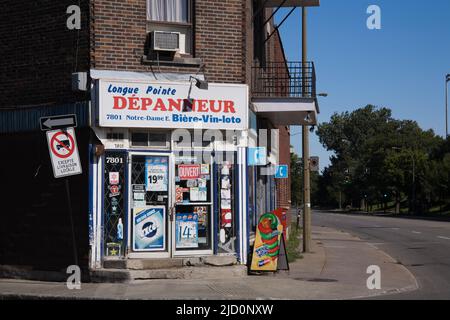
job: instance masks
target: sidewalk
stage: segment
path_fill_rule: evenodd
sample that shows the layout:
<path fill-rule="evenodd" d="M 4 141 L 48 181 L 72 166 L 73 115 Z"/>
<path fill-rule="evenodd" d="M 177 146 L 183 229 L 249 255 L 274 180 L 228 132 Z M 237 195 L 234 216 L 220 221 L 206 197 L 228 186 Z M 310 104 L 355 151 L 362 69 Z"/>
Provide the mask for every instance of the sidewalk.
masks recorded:
<path fill-rule="evenodd" d="M 135 281 L 131 283 L 105 284 L 96 284 L 90 283 L 82 284 L 80 290 L 67 290 L 65 283 L 56 283 L 0 279 L 0 299 L 18 298 L 27 299 L 31 298 L 44 299 L 52 298 L 67 299 L 240 299 L 352 299 L 407 291 L 417 289 L 417 283 L 409 271 L 378 249 L 346 233 L 327 228 L 313 227 L 313 251 L 290 265 L 290 271 L 258 276 L 248 276 L 241 278 L 210 280 L 157 280 Z M 369 290 L 366 286 L 367 277 L 366 270 L 369 265 L 378 265 L 381 269 L 381 290 Z"/>

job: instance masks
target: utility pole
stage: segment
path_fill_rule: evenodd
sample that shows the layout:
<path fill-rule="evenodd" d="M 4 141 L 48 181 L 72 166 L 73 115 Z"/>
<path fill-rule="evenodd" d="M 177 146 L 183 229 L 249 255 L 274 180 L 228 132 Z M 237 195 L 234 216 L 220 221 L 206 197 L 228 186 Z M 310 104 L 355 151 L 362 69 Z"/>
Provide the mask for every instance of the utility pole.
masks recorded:
<path fill-rule="evenodd" d="M 309 129 L 307 123 L 302 126 L 302 149 L 303 165 L 304 199 L 303 222 L 303 252 L 310 252 L 311 246 L 311 214 L 310 191 L 310 186 L 309 141 Z M 307 11 L 306 7 L 302 7 L 302 93 L 303 97 L 307 97 L 307 75 L 308 71 L 307 60 L 307 19 L 306 21 Z"/>
<path fill-rule="evenodd" d="M 412 206 L 413 214 L 417 213 L 416 212 L 416 197 L 415 174 L 415 156 L 413 152 L 414 151 L 411 151 L 412 167 L 412 190 L 412 199 L 413 201 Z"/>
<path fill-rule="evenodd" d="M 445 110 L 445 117 L 446 133 L 445 137 L 447 140 L 448 134 L 448 82 L 450 82 L 450 74 L 448 74 L 446 75 L 445 90 L 445 101 L 446 99 L 445 105 L 446 109 Z"/>

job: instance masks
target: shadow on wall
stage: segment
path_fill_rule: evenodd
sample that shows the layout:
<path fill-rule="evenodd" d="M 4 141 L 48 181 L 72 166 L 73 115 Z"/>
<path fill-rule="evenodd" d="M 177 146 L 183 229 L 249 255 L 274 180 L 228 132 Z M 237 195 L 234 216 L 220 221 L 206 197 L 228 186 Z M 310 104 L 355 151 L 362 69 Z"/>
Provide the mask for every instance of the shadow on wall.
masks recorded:
<path fill-rule="evenodd" d="M 67 207 L 67 199 L 64 179 L 54 179 L 48 151 L 45 133 L 41 132 L 0 135 L 0 174 L 2 182 L 0 188 L 0 265 L 30 266 L 37 270 L 61 271 L 74 263 L 70 218 Z M 77 249 L 80 267 L 87 267 L 88 263 L 89 244 L 88 231 L 88 149 L 90 133 L 90 129 L 76 129 L 78 146 L 84 174 L 69 178 Z"/>

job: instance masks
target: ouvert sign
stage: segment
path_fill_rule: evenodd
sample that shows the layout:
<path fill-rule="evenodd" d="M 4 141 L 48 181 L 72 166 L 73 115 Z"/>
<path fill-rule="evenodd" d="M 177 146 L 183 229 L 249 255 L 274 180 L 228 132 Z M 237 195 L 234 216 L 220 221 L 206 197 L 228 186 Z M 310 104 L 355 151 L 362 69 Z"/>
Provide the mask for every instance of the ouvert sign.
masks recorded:
<path fill-rule="evenodd" d="M 248 86 L 239 84 L 216 84 L 210 83 L 207 90 L 201 90 L 188 82 L 136 82 L 100 79 L 98 83 L 98 125 L 104 127 L 165 128 L 184 128 L 221 129 L 244 130 L 248 128 Z"/>

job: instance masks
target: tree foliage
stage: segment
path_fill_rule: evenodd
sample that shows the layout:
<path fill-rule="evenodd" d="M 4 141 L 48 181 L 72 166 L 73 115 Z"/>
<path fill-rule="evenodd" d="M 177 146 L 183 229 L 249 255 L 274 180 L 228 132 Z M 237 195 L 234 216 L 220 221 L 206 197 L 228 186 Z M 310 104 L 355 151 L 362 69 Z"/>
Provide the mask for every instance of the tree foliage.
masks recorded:
<path fill-rule="evenodd" d="M 385 203 L 395 201 L 398 205 L 405 199 L 410 209 L 414 208 L 418 211 L 425 212 L 433 205 L 437 203 L 444 203 L 450 199 L 450 172 L 449 168 L 450 150 L 449 138 L 445 141 L 431 130 L 423 131 L 415 121 L 393 119 L 391 109 L 369 105 L 351 112 L 334 113 L 329 122 L 319 125 L 317 132 L 320 141 L 326 149 L 333 152 L 330 166 L 324 170 L 317 183 L 318 187 L 315 191 L 318 204 L 326 206 L 337 206 L 340 197 L 346 205 L 359 208 L 364 204 L 372 204 Z"/>

